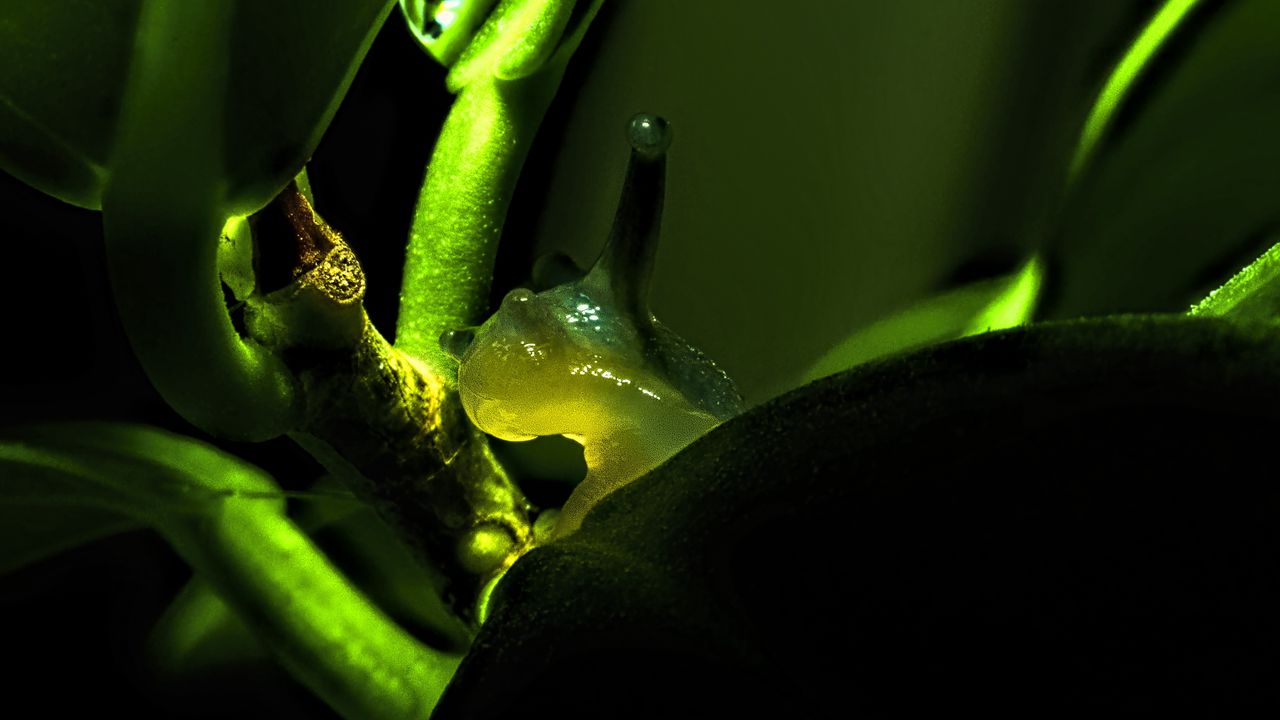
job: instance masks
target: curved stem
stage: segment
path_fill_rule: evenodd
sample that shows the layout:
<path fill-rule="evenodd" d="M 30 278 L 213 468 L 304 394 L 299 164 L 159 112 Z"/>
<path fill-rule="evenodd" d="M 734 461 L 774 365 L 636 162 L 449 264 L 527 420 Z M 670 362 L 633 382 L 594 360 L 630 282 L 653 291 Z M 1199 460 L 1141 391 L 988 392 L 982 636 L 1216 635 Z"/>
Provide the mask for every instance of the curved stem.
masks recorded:
<path fill-rule="evenodd" d="M 236 439 L 265 439 L 289 430 L 293 419 L 293 379 L 277 358 L 238 336 L 227 313 L 216 266 L 217 244 L 224 221 L 222 176 L 224 103 L 233 3 L 147 0 L 141 11 L 138 38 L 113 158 L 113 172 L 102 200 L 108 262 L 115 296 L 129 339 L 152 383 L 168 403 L 194 424 L 213 434 Z"/>
<path fill-rule="evenodd" d="M 173 523 L 160 529 L 182 555 L 255 632 L 295 677 L 345 717 L 392 720 L 428 717 L 462 658 L 432 649 L 413 638 L 357 590 L 292 521 L 263 502 L 227 500 L 219 513 L 207 522 Z"/>
<path fill-rule="evenodd" d="M 557 89 L 569 59 L 603 0 L 590 0 L 580 22 L 563 38 L 548 38 L 543 41 L 560 43 L 544 67 L 531 75 L 506 81 L 496 76 L 503 57 L 495 53 L 493 71 L 477 77 L 462 88 L 437 141 L 416 206 L 406 256 L 396 335 L 396 347 L 421 359 L 431 371 L 451 383 L 457 366 L 440 348 L 439 339 L 443 331 L 477 323 L 486 310 L 498 242 L 515 185 L 536 131 Z"/>

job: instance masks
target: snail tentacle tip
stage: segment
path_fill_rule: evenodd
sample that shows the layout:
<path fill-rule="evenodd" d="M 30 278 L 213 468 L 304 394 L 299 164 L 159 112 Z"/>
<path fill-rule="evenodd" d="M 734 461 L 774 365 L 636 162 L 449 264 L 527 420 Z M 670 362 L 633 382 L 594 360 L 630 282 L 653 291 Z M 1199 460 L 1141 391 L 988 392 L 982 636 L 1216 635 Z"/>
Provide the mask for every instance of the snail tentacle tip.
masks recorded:
<path fill-rule="evenodd" d="M 636 153 L 649 158 L 654 158 L 664 155 L 670 146 L 673 137 L 673 133 L 670 123 L 660 116 L 648 113 L 640 113 L 633 116 L 628 123 L 627 134 L 630 145 Z"/>

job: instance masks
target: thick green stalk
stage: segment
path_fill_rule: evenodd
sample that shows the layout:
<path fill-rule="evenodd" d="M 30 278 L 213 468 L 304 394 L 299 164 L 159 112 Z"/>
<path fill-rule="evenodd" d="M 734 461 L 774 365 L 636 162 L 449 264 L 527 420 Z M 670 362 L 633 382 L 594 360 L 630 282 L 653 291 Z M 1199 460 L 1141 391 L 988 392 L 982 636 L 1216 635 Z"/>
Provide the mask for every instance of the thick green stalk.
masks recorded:
<path fill-rule="evenodd" d="M 126 521 L 145 524 L 158 530 L 235 611 L 299 680 L 345 716 L 356 718 L 426 718 L 460 660 L 419 643 L 383 613 L 342 575 L 288 516 L 280 488 L 265 472 L 212 446 L 150 427 L 115 423 L 66 423 L 8 428 L 0 442 L 0 504 L 38 514 L 69 506 L 117 513 Z"/>
<path fill-rule="evenodd" d="M 439 336 L 447 329 L 476 324 L 487 310 L 494 259 L 511 196 L 536 131 L 558 87 L 569 59 L 603 0 L 590 0 L 578 23 L 562 38 L 558 33 L 535 34 L 536 43 L 556 49 L 543 55 L 541 49 L 515 40 L 498 42 L 483 31 L 476 37 L 486 43 L 481 53 L 472 54 L 470 47 L 458 64 L 468 70 L 464 79 L 451 76 L 451 86 L 463 85 L 437 141 L 416 206 L 406 257 L 396 337 L 397 348 L 418 357 L 440 378 L 453 379 L 457 365 L 439 348 Z M 563 1 L 528 0 L 497 9 L 516 21 L 526 19 L 525 7 L 541 3 L 547 24 L 566 21 L 574 4 Z M 520 37 L 532 27 L 544 28 L 546 23 L 514 21 L 500 32 Z M 524 62 L 548 55 L 549 59 L 528 75 Z"/>
<path fill-rule="evenodd" d="M 233 3 L 148 0 L 143 5 L 136 48 L 113 157 L 113 172 L 103 198 L 107 255 L 116 300 L 130 341 L 151 381 L 168 403 L 194 424 L 214 434 L 235 439 L 266 439 L 290 429 L 294 417 L 293 379 L 277 358 L 238 336 L 226 312 L 215 259 L 221 229 L 225 221 L 223 175 L 223 119 Z"/>
<path fill-rule="evenodd" d="M 346 579 L 291 520 L 261 502 L 229 500 L 215 516 L 201 523 L 176 523 L 160 529 L 186 559 L 215 589 L 298 680 L 346 717 L 374 720 L 428 717 L 462 658 L 424 646 L 391 620 Z"/>
<path fill-rule="evenodd" d="M 316 214 L 303 196 L 291 188 L 254 218 L 259 252 L 259 287 L 270 278 L 294 277 L 284 288 L 249 299 L 244 318 L 248 333 L 284 359 L 299 383 L 303 407 L 300 427 L 291 436 L 389 523 L 427 566 L 438 570 L 436 588 L 450 603 L 459 618 L 470 622 L 479 589 L 529 547 L 533 539 L 529 504 L 489 451 L 488 445 L 467 420 L 456 392 L 448 392 L 440 379 L 407 354 L 391 346 L 367 319 L 362 306 L 365 281 L 359 262 L 342 237 Z"/>

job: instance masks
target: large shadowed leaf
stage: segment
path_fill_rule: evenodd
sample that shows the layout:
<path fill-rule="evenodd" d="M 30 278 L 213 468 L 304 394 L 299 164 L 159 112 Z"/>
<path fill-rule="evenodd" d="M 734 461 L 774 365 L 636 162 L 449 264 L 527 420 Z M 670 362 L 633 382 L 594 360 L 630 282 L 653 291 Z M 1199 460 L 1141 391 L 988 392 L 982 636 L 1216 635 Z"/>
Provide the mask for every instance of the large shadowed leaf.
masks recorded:
<path fill-rule="evenodd" d="M 1121 112 L 1092 165 L 1063 209 L 1049 261 L 1058 271 L 1056 298 L 1050 298 L 1052 316 L 1063 317 L 1111 312 L 1184 310 L 1266 249 L 1280 220 L 1280 138 L 1275 129 L 1280 126 L 1280 4 L 1266 0 L 1203 3 L 1177 32 Z"/>
<path fill-rule="evenodd" d="M 1280 495 L 1259 453 L 1280 430 L 1280 336 L 1274 323 L 1238 324 L 1223 320 L 1169 317 L 1112 319 L 1044 325 L 985 335 L 874 364 L 806 386 L 725 423 L 640 481 L 611 495 L 589 514 L 577 534 L 530 553 L 514 565 L 495 593 L 492 614 L 438 709 L 438 717 L 511 717 L 554 711 L 558 717 L 744 715 L 817 716 L 834 707 L 857 716 L 915 715 L 959 708 L 1076 715 L 1121 707 L 1224 715 L 1246 706 L 1280 707 L 1273 678 L 1280 667 L 1280 587 L 1273 570 L 1280 555 Z"/>
<path fill-rule="evenodd" d="M 43 2 L 36 0 L 17 0 L 0 5 L 0 167 L 43 191 L 82 207 L 97 208 L 110 170 L 110 160 L 124 86 L 133 55 L 144 39 L 135 36 L 142 0 Z M 229 205 L 242 211 L 262 205 L 296 174 L 313 151 L 381 23 L 391 8 L 392 0 L 366 0 L 321 4 L 292 0 L 268 3 L 240 0 L 235 5 L 224 105 L 206 109 L 225 118 L 226 132 L 225 184 Z"/>

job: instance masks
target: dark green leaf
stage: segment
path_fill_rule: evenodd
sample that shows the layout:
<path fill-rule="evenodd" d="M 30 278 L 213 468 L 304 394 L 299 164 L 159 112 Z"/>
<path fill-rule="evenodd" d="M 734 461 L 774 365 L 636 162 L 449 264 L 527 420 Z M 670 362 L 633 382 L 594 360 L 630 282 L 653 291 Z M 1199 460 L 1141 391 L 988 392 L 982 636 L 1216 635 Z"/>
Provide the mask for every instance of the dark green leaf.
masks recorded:
<path fill-rule="evenodd" d="M 437 718 L 490 717 L 558 710 L 557 717 L 668 715 L 674 697 L 685 715 L 815 717 L 837 707 L 852 716 L 918 716 L 970 706 L 1021 714 L 1036 706 L 1074 717 L 1116 707 L 1188 711 L 1280 704 L 1272 682 L 1280 666 L 1275 559 L 1280 553 L 1280 497 L 1262 452 L 1280 430 L 1280 337 L 1276 325 L 1168 316 L 1042 325 L 980 336 L 869 365 L 801 388 L 723 424 L 646 477 L 610 495 L 588 515 L 578 533 L 531 552 L 515 564 L 494 594 L 493 612 L 437 711 Z"/>
<path fill-rule="evenodd" d="M 133 32 L 141 0 L 71 0 L 51 3 L 38 0 L 17 0 L 0 5 L 0 167 L 45 192 L 82 207 L 97 208 L 105 177 L 116 118 L 133 47 Z"/>
<path fill-rule="evenodd" d="M 99 423 L 69 423 L 59 425 L 9 428 L 0 441 L 0 571 L 11 570 L 52 553 L 123 530 L 166 522 L 172 517 L 210 511 L 232 496 L 262 503 L 280 503 L 278 488 L 265 474 L 242 461 L 196 441 L 143 426 Z"/>
<path fill-rule="evenodd" d="M 239 0 L 234 22 L 229 83 L 226 108 L 229 203 L 242 212 L 260 208 L 299 172 L 311 155 L 338 106 L 375 35 L 394 4 L 394 0 L 349 0 L 337 3 L 319 3 L 308 0 Z"/>
<path fill-rule="evenodd" d="M 97 209 L 109 171 L 123 88 L 135 50 L 142 45 L 135 34 L 142 0 L 70 0 L 66 2 L 17 1 L 0 4 L 0 167 L 43 191 L 77 205 Z M 226 118 L 225 185 L 229 207 L 242 213 L 258 208 L 277 193 L 307 160 L 337 107 L 375 33 L 391 7 L 393 0 L 360 0 L 338 3 L 239 0 L 235 7 L 224 105 L 208 109 Z"/>
<path fill-rule="evenodd" d="M 139 528 L 142 524 L 120 513 L 95 507 L 66 504 L 33 506 L 19 503 L 7 504 L 0 500 L 0 576 L 63 551 L 121 532 Z"/>

